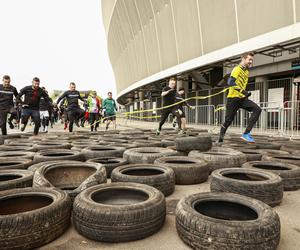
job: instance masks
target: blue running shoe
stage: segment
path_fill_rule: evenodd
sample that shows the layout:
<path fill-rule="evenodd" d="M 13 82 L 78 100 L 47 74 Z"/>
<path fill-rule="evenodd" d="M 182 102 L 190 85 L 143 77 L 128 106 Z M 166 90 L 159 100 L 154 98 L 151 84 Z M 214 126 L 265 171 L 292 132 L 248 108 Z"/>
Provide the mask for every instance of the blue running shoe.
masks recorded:
<path fill-rule="evenodd" d="M 244 133 L 241 138 L 246 141 L 252 143 L 256 142 L 255 141 L 251 135 L 250 133 L 244 134 L 246 133 Z"/>

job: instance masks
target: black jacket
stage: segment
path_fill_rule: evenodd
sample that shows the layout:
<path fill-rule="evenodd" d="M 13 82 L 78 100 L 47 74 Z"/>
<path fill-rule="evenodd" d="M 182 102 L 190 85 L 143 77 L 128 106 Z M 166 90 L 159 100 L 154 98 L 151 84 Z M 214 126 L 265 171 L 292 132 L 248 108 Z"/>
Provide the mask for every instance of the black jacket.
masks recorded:
<path fill-rule="evenodd" d="M 79 91 L 76 90 L 72 91 L 69 91 L 71 90 L 65 92 L 58 98 L 57 103 L 58 105 L 62 99 L 66 98 L 67 102 L 67 107 L 68 109 L 77 108 L 79 107 L 78 101 L 79 99 L 84 102 L 85 101 L 80 95 Z"/>
<path fill-rule="evenodd" d="M 39 108 L 40 111 L 50 111 L 48 110 L 52 109 L 53 105 L 52 100 L 49 96 L 49 99 L 47 99 L 42 96 L 40 99 L 40 103 Z"/>
<path fill-rule="evenodd" d="M 17 97 L 17 100 L 20 102 L 21 97 L 24 95 L 23 107 L 36 110 L 39 110 L 40 101 L 41 97 L 43 97 L 47 100 L 49 101 L 49 97 L 47 93 L 41 88 L 40 87 L 37 89 L 36 90 L 32 88 L 31 84 L 30 86 L 27 86 L 20 90 L 20 92 Z"/>
<path fill-rule="evenodd" d="M 10 85 L 9 87 L 4 87 L 3 84 L 0 84 L 0 110 L 6 109 L 10 109 L 10 108 L 14 107 L 13 98 L 13 96 L 17 97 L 18 93 L 17 90 L 14 86 Z"/>

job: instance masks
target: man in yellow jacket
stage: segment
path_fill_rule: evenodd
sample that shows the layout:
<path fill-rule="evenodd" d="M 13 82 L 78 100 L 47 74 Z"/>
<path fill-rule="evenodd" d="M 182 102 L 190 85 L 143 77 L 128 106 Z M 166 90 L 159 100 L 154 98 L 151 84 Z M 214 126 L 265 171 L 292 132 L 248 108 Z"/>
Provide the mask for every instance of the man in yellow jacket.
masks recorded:
<path fill-rule="evenodd" d="M 240 108 L 244 109 L 252 113 L 250 117 L 248 125 L 241 137 L 245 141 L 253 143 L 255 141 L 251 135 L 250 132 L 257 121 L 259 117 L 261 112 L 261 108 L 256 104 L 252 101 L 247 98 L 252 94 L 246 90 L 247 84 L 248 84 L 249 70 L 253 62 L 254 53 L 248 52 L 243 54 L 241 58 L 241 63 L 235 67 L 232 71 L 229 80 L 228 78 L 229 92 L 227 98 L 225 122 L 222 124 L 218 141 L 220 143 L 222 143 L 227 129 L 233 121 L 235 116 L 237 112 Z"/>

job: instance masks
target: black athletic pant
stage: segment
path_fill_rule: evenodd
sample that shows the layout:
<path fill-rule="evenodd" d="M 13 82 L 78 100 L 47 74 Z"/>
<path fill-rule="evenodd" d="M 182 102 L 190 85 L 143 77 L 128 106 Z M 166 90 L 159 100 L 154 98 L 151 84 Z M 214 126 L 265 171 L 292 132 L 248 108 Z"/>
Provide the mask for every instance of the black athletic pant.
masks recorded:
<path fill-rule="evenodd" d="M 225 121 L 221 127 L 220 135 L 220 139 L 223 139 L 225 135 L 227 129 L 230 125 L 234 119 L 235 116 L 237 112 L 240 108 L 244 109 L 252 113 L 250 117 L 248 125 L 244 133 L 248 133 L 250 132 L 257 121 L 259 117 L 261 112 L 261 108 L 255 103 L 247 98 L 228 98 L 226 106 L 226 112 Z"/>
<path fill-rule="evenodd" d="M 33 122 L 34 122 L 35 126 L 34 127 L 34 134 L 37 135 L 39 130 L 40 124 L 40 117 L 39 110 L 32 109 L 28 108 L 23 108 L 22 110 L 21 119 L 21 123 L 25 126 L 27 125 L 29 118 L 30 117 L 31 117 Z"/>
<path fill-rule="evenodd" d="M 89 120 L 91 127 L 91 131 L 93 131 L 95 127 L 95 130 L 96 130 L 99 125 L 99 120 L 100 116 L 99 113 L 89 113 Z M 96 123 L 96 124 L 93 123 L 97 122 Z"/>
<path fill-rule="evenodd" d="M 181 119 L 180 115 L 178 111 L 178 109 L 171 107 L 173 108 L 163 109 L 161 116 L 161 119 L 159 125 L 159 130 L 161 130 L 161 129 L 168 117 L 170 113 L 174 114 L 172 115 L 177 117 L 178 128 L 181 129 Z"/>
<path fill-rule="evenodd" d="M 6 126 L 7 118 L 8 113 L 10 113 L 9 110 L 0 110 L 0 125 L 2 133 L 2 135 L 7 135 L 7 130 Z"/>
<path fill-rule="evenodd" d="M 85 114 L 84 110 L 83 110 L 79 108 L 70 108 L 72 109 L 68 109 L 67 113 L 69 122 L 69 132 L 72 132 L 73 130 L 73 124 L 76 119 L 78 120 L 82 118 Z"/>

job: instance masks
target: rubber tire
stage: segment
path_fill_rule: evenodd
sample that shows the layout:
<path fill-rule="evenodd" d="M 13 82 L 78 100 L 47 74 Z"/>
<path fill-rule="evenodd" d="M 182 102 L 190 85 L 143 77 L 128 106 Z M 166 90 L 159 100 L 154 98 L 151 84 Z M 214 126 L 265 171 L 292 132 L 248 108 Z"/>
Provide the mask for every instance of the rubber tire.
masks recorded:
<path fill-rule="evenodd" d="M 0 180 L 1 178 L 0 185 L 0 191 L 5 190 L 17 188 L 32 187 L 33 178 L 33 174 L 31 171 L 25 170 L 21 170 L 17 169 L 19 170 L 1 170 L 0 173 Z M 16 176 L 20 177 L 16 179 L 12 179 L 4 181 L 2 178 L 6 176 Z"/>
<path fill-rule="evenodd" d="M 34 173 L 33 183 L 33 187 L 56 187 L 44 176 L 47 172 L 56 168 L 68 167 L 72 168 L 77 167 L 83 168 L 87 167 L 94 168 L 95 172 L 83 180 L 80 184 L 76 183 L 78 185 L 75 189 L 67 190 L 63 190 L 70 196 L 72 203 L 76 196 L 81 192 L 89 187 L 108 182 L 107 181 L 105 168 L 101 164 L 97 163 L 88 163 L 78 162 L 70 161 L 72 162 L 64 161 L 66 162 L 57 161 L 57 162 L 49 164 L 44 165 L 37 169 Z M 68 172 L 63 172 L 63 175 L 67 177 L 69 176 Z M 69 182 L 64 184 L 70 184 Z M 58 185 L 56 188 L 60 188 Z"/>
<path fill-rule="evenodd" d="M 270 155 L 264 155 L 262 158 L 262 160 L 267 161 L 274 161 L 291 164 L 295 165 L 300 166 L 300 157 L 299 155 L 295 155 L 289 154 L 291 155 L 283 155 L 277 156 L 273 155 L 269 156 Z M 283 159 L 283 157 L 285 158 L 287 159 Z"/>
<path fill-rule="evenodd" d="M 211 151 L 205 152 L 200 152 L 195 150 L 190 152 L 188 156 L 191 157 L 198 158 L 207 161 L 210 169 L 210 172 L 215 171 L 213 170 L 224 168 L 224 166 L 227 168 L 241 167 L 243 163 L 247 162 L 247 156 L 239 151 L 228 148 L 221 148 L 215 147 L 210 150 Z"/>
<path fill-rule="evenodd" d="M 30 166 L 32 165 L 33 161 L 31 159 L 21 158 L 14 159 L 10 157 L 1 157 L 0 160 L 1 165 L 0 166 L 0 171 L 6 169 L 26 169 Z M 7 164 L 9 165 L 4 165 Z M 13 164 L 15 165 L 10 165 Z"/>
<path fill-rule="evenodd" d="M 176 150 L 181 151 L 189 152 L 193 150 L 197 150 L 201 152 L 210 150 L 212 147 L 212 142 L 211 137 L 212 136 L 204 134 L 206 135 L 199 135 L 196 137 L 189 136 L 187 137 L 183 137 L 175 139 L 175 142 Z"/>
<path fill-rule="evenodd" d="M 176 151 L 177 151 L 178 155 L 177 153 L 177 156 L 188 156 L 188 152 L 180 151 L 176 150 L 176 147 L 174 146 L 168 146 L 165 148 L 170 149 Z"/>
<path fill-rule="evenodd" d="M 289 191 L 298 190 L 300 187 L 300 167 L 296 165 L 288 164 L 279 162 L 263 161 L 255 161 L 251 162 L 243 163 L 242 168 L 261 169 L 263 168 L 258 168 L 254 166 L 257 165 L 263 165 L 273 167 L 271 166 L 276 166 L 276 167 L 288 169 L 289 170 L 282 170 L 262 169 L 265 171 L 272 172 L 277 174 L 282 178 L 284 191 Z"/>
<path fill-rule="evenodd" d="M 282 180 L 280 176 L 274 173 L 269 172 L 255 169 L 239 168 L 235 168 L 225 169 L 226 168 L 213 171 L 211 175 L 212 177 L 210 185 L 211 192 L 221 192 L 234 193 L 254 198 L 263 202 L 273 207 L 278 205 L 281 203 L 283 196 L 283 184 Z M 261 177 L 268 180 L 245 180 L 232 178 L 225 176 L 223 176 L 227 174 L 244 174 L 249 176 L 253 175 Z"/>
<path fill-rule="evenodd" d="M 122 166 L 116 168 L 112 171 L 111 180 L 113 182 L 130 182 L 144 184 L 151 186 L 159 190 L 166 196 L 167 196 L 173 193 L 175 189 L 175 174 L 172 168 L 167 167 L 163 166 L 156 166 L 152 164 L 130 164 Z M 145 176 L 137 175 L 127 175 L 125 172 L 129 170 L 143 170 L 141 169 L 156 170 L 163 172 L 157 175 L 143 175 Z"/>
<path fill-rule="evenodd" d="M 166 213 L 166 204 L 164 196 L 161 192 L 154 188 L 146 185 L 134 183 L 109 183 L 111 184 L 98 185 L 87 189 L 80 193 L 76 198 L 73 207 L 73 224 L 76 230 L 82 235 L 93 240 L 109 242 L 122 242 L 142 239 L 151 235 L 158 231 L 164 224 Z M 100 191 L 108 191 L 115 190 L 118 189 L 131 189 L 140 191 L 149 195 L 149 198 L 145 201 L 132 204 L 119 206 L 99 203 L 92 200 L 91 197 L 96 193 Z"/>
<path fill-rule="evenodd" d="M 250 161 L 257 161 L 261 160 L 262 156 L 262 155 L 258 150 L 250 149 L 237 149 L 237 151 L 239 151 L 243 153 L 247 156 L 247 162 Z"/>
<path fill-rule="evenodd" d="M 70 143 L 62 142 L 52 142 L 48 140 L 49 141 L 45 141 L 35 144 L 33 144 L 33 149 L 36 151 L 46 150 L 53 149 L 69 149 L 71 148 L 71 144 Z"/>
<path fill-rule="evenodd" d="M 10 146 L 9 144 L 7 145 L 3 144 L 5 145 L 0 145 L 0 151 L 26 151 L 33 152 L 37 151 L 32 147 L 24 146 Z"/>
<path fill-rule="evenodd" d="M 83 161 L 84 159 L 84 157 L 82 153 L 77 151 L 72 151 L 68 149 L 47 149 L 49 150 L 44 150 L 37 152 L 34 156 L 33 162 L 35 163 L 52 161 L 67 160 L 79 161 Z M 46 156 L 50 154 L 54 155 L 58 155 L 56 156 Z M 60 156 L 60 154 L 68 154 L 70 155 L 66 155 Z"/>
<path fill-rule="evenodd" d="M 127 160 L 122 158 L 114 157 L 101 157 L 97 158 L 91 159 L 85 162 L 87 162 L 98 163 L 105 167 L 106 171 L 107 178 L 110 178 L 111 176 L 112 171 L 116 168 L 120 166 L 128 164 Z"/>
<path fill-rule="evenodd" d="M 30 159 L 32 160 L 35 154 L 34 152 L 27 152 L 23 151 L 25 152 L 19 151 L 11 151 L 3 152 L 5 151 L 0 151 L 0 158 L 4 158 L 2 157 L 9 158 L 15 158 L 15 157 L 19 158 L 23 158 Z"/>
<path fill-rule="evenodd" d="M 160 166 L 164 166 L 172 168 L 175 173 L 175 183 L 179 185 L 188 185 L 197 184 L 205 182 L 208 178 L 209 172 L 209 168 L 207 162 L 204 161 L 199 159 L 185 156 L 172 156 L 170 157 L 165 157 L 159 158 L 155 160 L 154 164 Z M 170 163 L 166 162 L 171 160 L 178 161 L 186 161 L 191 162 L 190 164 Z"/>
<path fill-rule="evenodd" d="M 279 244 L 280 238 L 280 219 L 276 212 L 263 202 L 251 198 L 236 194 L 228 193 L 200 193 L 188 196 L 180 200 L 176 208 L 176 225 L 177 231 L 181 239 L 188 245 L 194 249 L 210 249 L 231 250 L 235 249 L 275 250 Z M 193 205 L 205 201 L 218 201 L 231 202 L 243 205 L 252 209 L 258 214 L 258 218 L 255 220 L 240 221 L 234 220 L 227 220 L 219 219 L 204 215 L 196 211 Z"/>
<path fill-rule="evenodd" d="M 123 156 L 128 162 L 132 164 L 143 163 L 148 163 L 153 164 L 156 159 L 159 158 L 167 156 L 173 156 L 178 155 L 178 152 L 173 150 L 160 147 L 143 147 L 139 148 L 135 148 L 129 149 L 124 152 Z M 149 152 L 151 153 L 146 153 Z"/>
<path fill-rule="evenodd" d="M 281 150 L 275 150 L 265 149 L 261 149 L 256 151 L 260 153 L 263 155 L 270 155 L 268 156 L 273 155 L 289 155 L 289 152 Z"/>
<path fill-rule="evenodd" d="M 281 144 L 272 142 L 259 142 L 261 141 L 255 143 L 255 144 L 258 150 L 259 149 L 265 149 L 280 150 L 281 146 Z"/>
<path fill-rule="evenodd" d="M 6 197 L 16 197 L 34 194 L 38 194 L 42 196 L 50 197 L 54 200 L 50 205 L 30 211 L 6 215 L 0 215 L 0 249 L 5 250 L 15 250 L 36 248 L 52 241 L 64 233 L 69 226 L 71 213 L 71 204 L 70 199 L 66 193 L 57 189 L 43 188 L 22 188 L 18 189 L 13 189 L 0 192 L 0 205 L 2 200 L 5 200 Z"/>
<path fill-rule="evenodd" d="M 104 157 L 122 157 L 124 152 L 126 149 L 121 147 L 109 146 L 90 146 L 90 147 L 83 148 L 81 152 L 84 154 L 85 159 L 87 160 L 95 158 Z M 99 151 L 97 151 L 97 149 L 102 149 Z M 109 149 L 113 149 L 114 150 L 109 150 Z"/>

